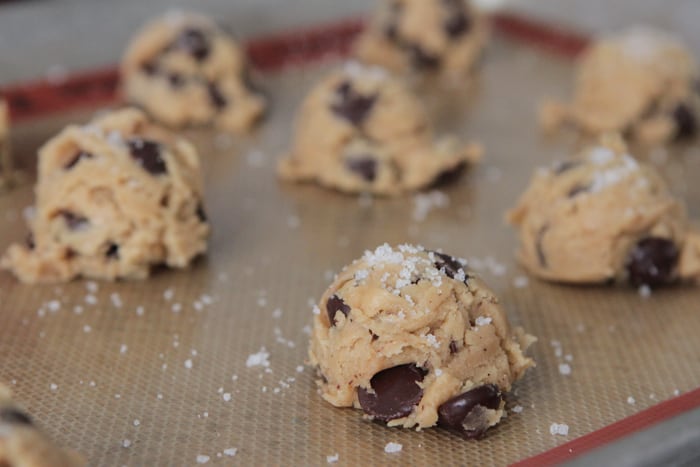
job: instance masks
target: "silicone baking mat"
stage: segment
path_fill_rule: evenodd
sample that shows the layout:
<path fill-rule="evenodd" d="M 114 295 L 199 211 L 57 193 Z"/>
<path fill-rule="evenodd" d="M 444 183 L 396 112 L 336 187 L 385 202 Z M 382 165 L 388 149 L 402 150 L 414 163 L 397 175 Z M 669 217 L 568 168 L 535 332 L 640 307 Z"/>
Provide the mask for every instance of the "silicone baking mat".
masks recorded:
<path fill-rule="evenodd" d="M 475 91 L 464 95 L 433 95 L 428 98 L 438 130 L 482 142 L 486 148 L 485 162 L 456 183 L 437 192 L 394 199 L 355 198 L 309 186 L 281 185 L 274 176 L 274 163 L 288 145 L 294 113 L 308 87 L 339 60 L 327 55 L 343 51 L 362 24 L 349 21 L 306 32 L 251 42 L 249 49 L 273 105 L 270 117 L 256 134 L 246 139 L 199 131 L 188 132 L 198 146 L 205 166 L 207 208 L 214 228 L 208 255 L 186 271 L 163 271 L 144 282 L 98 283 L 84 280 L 58 286 L 25 286 L 6 273 L 0 274 L 0 380 L 10 383 L 19 399 L 54 439 L 83 453 L 93 465 L 196 465 L 200 462 L 225 465 L 324 465 L 337 457 L 337 465 L 505 465 L 546 452 L 524 464 L 539 465 L 562 460 L 666 416 L 700 405 L 700 290 L 683 286 L 655 292 L 648 299 L 627 288 L 556 286 L 528 278 L 514 261 L 515 236 L 501 221 L 525 187 L 535 167 L 565 156 L 575 142 L 568 136 L 544 140 L 536 127 L 535 109 L 541 97 L 568 94 L 572 73 L 570 57 L 585 41 L 514 17 L 501 15 Z M 312 372 L 304 366 L 312 305 L 341 266 L 382 243 L 414 242 L 467 258 L 500 295 L 512 321 L 540 338 L 530 351 L 539 365 L 527 374 L 509 397 L 509 416 L 482 441 L 465 441 L 438 428 L 419 432 L 389 428 L 362 419 L 360 411 L 333 408 L 317 395 Z M 14 108 L 13 147 L 25 170 L 31 174 L 37 147 L 69 122 L 83 122 L 113 98 L 115 71 L 106 69 L 56 84 L 38 83 L 6 89 Z M 700 154 L 697 146 L 680 146 L 652 156 L 688 203 L 691 216 L 700 218 Z M 0 198 L 0 248 L 25 237 L 24 215 L 32 200 L 31 181 Z M 389 454 L 383 450 L 389 441 L 402 444 L 401 452 Z M 568 425 L 568 435 L 551 434 L 553 423 Z M 551 47 L 556 55 L 532 45 Z"/>

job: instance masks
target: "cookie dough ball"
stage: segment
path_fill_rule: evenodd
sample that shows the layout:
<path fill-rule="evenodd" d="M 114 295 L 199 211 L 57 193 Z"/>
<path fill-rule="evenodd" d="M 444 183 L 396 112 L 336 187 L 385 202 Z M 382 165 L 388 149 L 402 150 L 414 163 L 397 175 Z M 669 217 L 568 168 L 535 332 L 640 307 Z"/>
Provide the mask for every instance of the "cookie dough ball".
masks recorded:
<path fill-rule="evenodd" d="M 266 100 L 259 92 L 255 91 L 249 81 L 245 53 L 239 44 L 208 18 L 190 13 L 172 12 L 146 26 L 135 38 L 126 51 L 121 67 L 124 94 L 130 102 L 143 108 L 159 121 L 171 126 L 194 125 L 213 125 L 223 130 L 238 132 L 248 132 L 266 111 Z"/>
<path fill-rule="evenodd" d="M 303 103 L 298 115 L 291 154 L 280 162 L 279 173 L 283 179 L 298 181 L 314 181 L 324 186 L 349 193 L 367 192 L 382 195 L 393 195 L 430 186 L 451 175 L 459 173 L 468 165 L 477 161 L 482 153 L 479 145 L 462 145 L 450 137 L 435 141 L 424 109 L 414 95 L 398 80 L 379 68 L 363 66 L 351 61 L 341 69 L 332 73 L 313 89 Z"/>
<path fill-rule="evenodd" d="M 69 126 L 40 149 L 35 213 L 31 225 L 31 235 L 26 245 L 16 244 L 10 247 L 2 261 L 4 267 L 11 270 L 25 283 L 67 281 L 79 276 L 104 279 L 141 278 L 147 277 L 152 266 L 164 264 L 173 267 L 185 267 L 198 255 L 206 251 L 209 228 L 202 203 L 202 185 L 198 155 L 191 144 L 153 124 L 139 110 L 127 109 L 106 115 L 85 126 Z"/>
<path fill-rule="evenodd" d="M 34 424 L 30 416 L 12 402 L 10 390 L 0 383 L 0 466 L 7 467 L 81 467 L 87 464 L 78 453 L 61 449 L 53 444 Z"/>
<path fill-rule="evenodd" d="M 536 276 L 547 280 L 572 283 L 601 283 L 611 281 L 628 281 L 637 286 L 660 286 L 682 279 L 700 279 L 700 233 L 690 229 L 683 204 L 671 194 L 665 182 L 654 169 L 639 162 L 629 155 L 618 138 L 584 150 L 580 157 L 538 170 L 527 190 L 507 217 L 520 234 L 519 259 L 526 269 Z"/>
<path fill-rule="evenodd" d="M 520 328 L 511 329 L 504 311 L 490 289 L 466 268 L 466 261 L 418 246 L 402 245 L 395 249 L 385 244 L 369 252 L 342 271 L 323 295 L 315 312 L 309 355 L 311 364 L 318 369 L 321 396 L 335 406 L 360 408 L 371 418 L 396 426 L 426 428 L 437 424 L 457 432 L 466 438 L 478 438 L 505 415 L 503 396 L 534 362 L 522 353 L 535 339 Z"/>
<path fill-rule="evenodd" d="M 696 62 L 685 45 L 669 34 L 645 28 L 637 27 L 612 37 L 599 40 L 584 52 L 578 63 L 573 102 L 569 104 L 554 102 L 546 102 L 541 109 L 541 120 L 545 129 L 552 130 L 564 123 L 573 124 L 585 133 L 596 135 L 611 131 L 622 132 L 628 139 L 648 145 L 691 137 L 696 133 L 700 114 L 700 98 L 697 83 L 700 76 Z"/>
<path fill-rule="evenodd" d="M 13 175 L 12 171 L 13 169 L 10 151 L 9 132 L 9 109 L 5 102 L 0 99 L 0 189 L 7 188 L 12 182 Z"/>
<path fill-rule="evenodd" d="M 488 38 L 488 29 L 482 15 L 472 7 L 467 0 L 385 0 L 381 4 L 373 20 L 366 31 L 361 36 L 355 46 L 355 55 L 364 62 L 380 65 L 402 74 L 439 75 L 457 81 L 462 81 L 471 75 L 478 62 Z"/>

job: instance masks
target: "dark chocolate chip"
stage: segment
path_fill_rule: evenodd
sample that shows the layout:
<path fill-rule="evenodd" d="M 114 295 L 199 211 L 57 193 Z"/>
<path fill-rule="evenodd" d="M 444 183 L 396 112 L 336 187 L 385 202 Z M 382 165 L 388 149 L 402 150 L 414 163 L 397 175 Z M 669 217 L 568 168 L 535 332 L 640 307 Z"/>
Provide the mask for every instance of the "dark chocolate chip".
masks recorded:
<path fill-rule="evenodd" d="M 158 67 L 155 63 L 151 62 L 146 62 L 141 65 L 141 68 L 142 72 L 149 76 L 153 76 L 157 74 L 158 72 Z"/>
<path fill-rule="evenodd" d="M 198 203 L 196 210 L 196 214 L 201 223 L 206 223 L 208 220 L 208 218 L 204 207 L 202 203 Z"/>
<path fill-rule="evenodd" d="M 335 317 L 337 312 L 340 311 L 347 317 L 351 309 L 344 301 L 344 300 L 335 294 L 328 299 L 326 306 L 327 313 L 331 326 L 335 326 Z"/>
<path fill-rule="evenodd" d="M 119 245 L 115 243 L 110 243 L 107 248 L 105 255 L 107 258 L 112 259 L 118 259 L 119 257 Z"/>
<path fill-rule="evenodd" d="M 581 163 L 577 161 L 559 161 L 554 165 L 553 170 L 554 174 L 559 175 L 564 173 L 580 165 Z"/>
<path fill-rule="evenodd" d="M 208 96 L 209 94 L 210 101 L 215 108 L 220 110 L 227 106 L 227 100 L 219 88 L 216 83 L 210 82 L 207 86 Z"/>
<path fill-rule="evenodd" d="M 459 270 L 464 270 L 464 266 L 460 261 L 453 257 L 449 255 L 442 253 L 437 252 L 433 252 L 436 257 L 440 258 L 433 265 L 439 270 L 444 270 L 445 273 L 449 278 L 454 279 L 454 276 L 458 274 Z"/>
<path fill-rule="evenodd" d="M 451 39 L 455 39 L 463 35 L 469 31 L 471 25 L 470 21 L 468 17 L 463 11 L 459 11 L 452 15 L 445 21 L 443 26 L 446 33 Z"/>
<path fill-rule="evenodd" d="M 451 184 L 456 182 L 461 176 L 464 172 L 467 166 L 467 162 L 460 162 L 457 166 L 443 171 L 438 174 L 431 184 L 429 188 L 435 188 Z"/>
<path fill-rule="evenodd" d="M 549 229 L 549 225 L 545 224 L 547 225 L 542 226 L 538 232 L 536 238 L 536 245 L 535 245 L 539 263 L 541 267 L 548 268 L 548 262 L 546 256 L 544 252 L 543 244 L 543 240 L 544 236 Z"/>
<path fill-rule="evenodd" d="M 128 144 L 132 158 L 146 171 L 154 175 L 159 175 L 167 173 L 167 166 L 161 155 L 161 148 L 159 143 L 153 141 L 136 138 L 128 141 Z"/>
<path fill-rule="evenodd" d="M 591 187 L 591 185 L 585 184 L 587 185 L 580 184 L 578 184 L 571 188 L 567 194 L 568 198 L 573 198 L 580 194 L 590 191 Z"/>
<path fill-rule="evenodd" d="M 377 161 L 370 156 L 364 156 L 362 157 L 354 157 L 346 159 L 346 165 L 348 169 L 358 174 L 365 180 L 372 183 L 376 178 L 377 172 Z"/>
<path fill-rule="evenodd" d="M 25 238 L 26 247 L 33 251 L 36 247 L 35 241 L 33 233 L 29 232 Z"/>
<path fill-rule="evenodd" d="M 185 78 L 180 74 L 172 72 L 167 74 L 167 78 L 169 83 L 171 87 L 175 88 L 179 88 L 183 86 L 185 83 Z"/>
<path fill-rule="evenodd" d="M 336 90 L 336 94 L 338 98 L 331 106 L 331 110 L 337 115 L 356 126 L 360 126 L 368 116 L 378 96 L 364 96 L 354 91 L 352 85 L 348 80 L 339 85 Z"/>
<path fill-rule="evenodd" d="M 690 107 L 685 104 L 681 103 L 674 109 L 673 118 L 676 123 L 676 130 L 675 139 L 680 140 L 690 138 L 694 136 L 697 132 L 697 119 Z"/>
<path fill-rule="evenodd" d="M 420 401 L 424 392 L 417 383 L 421 382 L 425 375 L 425 371 L 414 364 L 406 364 L 383 370 L 373 376 L 370 382 L 373 392 L 358 386 L 358 399 L 363 411 L 374 418 L 385 422 L 410 415 L 414 408 Z"/>
<path fill-rule="evenodd" d="M 403 4 L 395 2 L 391 4 L 389 12 L 389 17 L 384 27 L 384 34 L 386 38 L 390 41 L 395 42 L 399 42 L 399 32 L 398 30 L 399 18 L 402 13 L 403 9 Z"/>
<path fill-rule="evenodd" d="M 31 417 L 25 413 L 15 408 L 9 407 L 0 408 L 0 421 L 10 424 L 19 425 L 32 425 L 33 423 Z"/>
<path fill-rule="evenodd" d="M 675 272 L 679 258 L 679 251 L 674 242 L 668 239 L 656 237 L 648 237 L 641 240 L 633 247 L 628 256 L 626 266 L 631 284 L 637 287 L 643 285 L 654 287 L 668 284 L 674 281 L 675 277 Z"/>
<path fill-rule="evenodd" d="M 89 226 L 89 220 L 84 217 L 67 210 L 63 210 L 58 213 L 64 220 L 69 229 L 75 231 L 83 230 Z"/>
<path fill-rule="evenodd" d="M 503 399 L 499 388 L 492 384 L 486 384 L 449 399 L 438 408 L 438 425 L 457 432 L 465 439 L 477 439 L 483 436 L 489 425 L 484 409 L 497 410 L 501 405 Z"/>
<path fill-rule="evenodd" d="M 82 159 L 89 159 L 94 158 L 93 154 L 85 151 L 79 150 L 68 163 L 64 165 L 64 170 L 70 170 L 76 166 Z"/>
<path fill-rule="evenodd" d="M 210 53 L 210 46 L 209 41 L 204 32 L 197 29 L 190 28 L 181 32 L 175 41 L 174 46 L 182 50 L 186 50 L 190 55 L 200 62 L 206 59 Z"/>
<path fill-rule="evenodd" d="M 457 342 L 453 340 L 452 340 L 449 345 L 450 353 L 453 354 L 457 353 L 458 349 Z"/>
<path fill-rule="evenodd" d="M 408 45 L 408 49 L 413 66 L 418 70 L 431 71 L 438 69 L 440 66 L 440 58 L 425 51 L 423 48 L 416 44 Z"/>

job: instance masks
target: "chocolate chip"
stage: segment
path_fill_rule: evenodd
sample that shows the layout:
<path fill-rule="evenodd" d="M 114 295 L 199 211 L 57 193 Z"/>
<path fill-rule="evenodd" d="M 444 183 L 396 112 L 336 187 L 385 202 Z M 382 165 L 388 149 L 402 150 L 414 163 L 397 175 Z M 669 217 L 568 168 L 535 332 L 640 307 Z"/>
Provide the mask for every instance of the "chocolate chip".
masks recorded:
<path fill-rule="evenodd" d="M 457 342 L 453 340 L 452 340 L 449 345 L 450 353 L 453 354 L 457 353 L 458 349 Z"/>
<path fill-rule="evenodd" d="M 377 169 L 377 163 L 375 159 L 370 156 L 364 156 L 362 157 L 354 157 L 346 159 L 346 165 L 348 169 L 360 175 L 365 181 L 372 182 L 376 179 Z"/>
<path fill-rule="evenodd" d="M 431 184 L 429 188 L 436 188 L 442 186 L 451 184 L 456 182 L 461 176 L 464 172 L 467 166 L 467 162 L 460 162 L 457 166 L 443 171 L 438 174 Z"/>
<path fill-rule="evenodd" d="M 157 74 L 158 72 L 158 66 L 154 63 L 152 62 L 142 63 L 141 68 L 142 72 L 149 76 L 153 76 Z"/>
<path fill-rule="evenodd" d="M 399 18 L 402 13 L 403 9 L 403 4 L 396 2 L 391 4 L 389 12 L 389 17 L 384 27 L 384 34 L 387 39 L 393 42 L 399 42 L 399 33 L 398 29 L 399 25 Z"/>
<path fill-rule="evenodd" d="M 485 384 L 450 399 L 438 407 L 438 425 L 457 432 L 465 439 L 477 439 L 483 436 L 489 425 L 484 409 L 497 410 L 501 405 L 503 399 L 499 388 L 492 384 Z"/>
<path fill-rule="evenodd" d="M 580 184 L 578 184 L 571 188 L 567 194 L 568 198 L 573 198 L 580 194 L 590 191 L 591 187 L 591 185 L 585 184 L 587 185 Z"/>
<path fill-rule="evenodd" d="M 89 220 L 84 217 L 67 210 L 63 210 L 58 213 L 64 220 L 69 229 L 75 231 L 83 230 L 89 226 Z"/>
<path fill-rule="evenodd" d="M 581 163 L 577 161 L 558 161 L 554 166 L 552 170 L 554 174 L 559 175 L 564 173 L 580 165 Z"/>
<path fill-rule="evenodd" d="M 33 233 L 32 234 L 31 232 L 26 235 L 25 240 L 26 247 L 33 251 L 36 247 L 35 241 Z"/>
<path fill-rule="evenodd" d="M 410 415 L 414 408 L 420 401 L 424 392 L 417 383 L 421 382 L 425 375 L 425 371 L 414 364 L 406 364 L 383 370 L 373 376 L 370 382 L 373 392 L 358 386 L 358 399 L 363 411 L 374 418 L 385 422 Z"/>
<path fill-rule="evenodd" d="M 179 88 L 183 86 L 185 83 L 185 79 L 182 75 L 172 72 L 174 73 L 168 73 L 167 76 L 168 81 L 171 87 L 175 88 Z"/>
<path fill-rule="evenodd" d="M 643 285 L 654 287 L 671 283 L 675 278 L 675 272 L 679 257 L 679 251 L 674 242 L 668 239 L 656 237 L 648 237 L 641 240 L 633 247 L 628 256 L 626 266 L 631 284 L 636 287 Z"/>
<path fill-rule="evenodd" d="M 464 270 L 464 265 L 460 261 L 453 257 L 449 255 L 442 253 L 437 252 L 433 252 L 436 257 L 441 258 L 435 262 L 434 265 L 438 270 L 444 270 L 445 273 L 449 278 L 454 279 L 454 276 L 458 274 L 459 270 Z"/>
<path fill-rule="evenodd" d="M 536 238 L 536 250 L 540 266 L 546 268 L 548 267 L 548 262 L 546 256 L 544 252 L 543 244 L 543 240 L 544 236 L 549 229 L 549 225 L 545 224 L 547 225 L 542 226 L 538 232 Z"/>
<path fill-rule="evenodd" d="M 210 101 L 215 108 L 220 110 L 227 106 L 227 100 L 224 96 L 219 88 L 215 83 L 212 82 L 207 84 L 207 89 Z"/>
<path fill-rule="evenodd" d="M 115 243 L 110 243 L 107 248 L 107 250 L 105 254 L 106 257 L 110 259 L 118 259 L 119 257 L 119 245 Z"/>
<path fill-rule="evenodd" d="M 161 155 L 161 148 L 159 143 L 153 141 L 136 138 L 128 141 L 128 144 L 132 158 L 146 171 L 154 175 L 159 175 L 167 173 L 167 166 Z"/>
<path fill-rule="evenodd" d="M 355 126 L 360 126 L 368 116 L 375 103 L 377 96 L 364 96 L 354 91 L 352 84 L 347 80 L 340 84 L 336 90 L 336 95 L 339 99 L 331 105 L 331 110 L 337 115 L 347 120 Z"/>
<path fill-rule="evenodd" d="M 94 158 L 93 154 L 85 151 L 79 150 L 73 157 L 69 162 L 64 165 L 64 170 L 70 170 L 76 166 L 82 159 L 89 159 Z"/>
<path fill-rule="evenodd" d="M 209 220 L 208 219 L 206 212 L 202 203 L 198 203 L 196 210 L 196 214 L 201 223 L 205 223 Z"/>
<path fill-rule="evenodd" d="M 451 39 L 455 39 L 467 33 L 470 28 L 471 24 L 469 19 L 463 11 L 459 11 L 452 15 L 444 22 L 443 26 L 446 33 Z"/>
<path fill-rule="evenodd" d="M 199 62 L 203 61 L 210 55 L 210 44 L 205 34 L 201 30 L 191 28 L 182 31 L 176 39 L 174 45 L 175 47 L 186 51 Z"/>
<path fill-rule="evenodd" d="M 0 409 L 0 421 L 10 424 L 19 425 L 33 425 L 33 422 L 29 415 L 15 408 L 6 407 Z"/>
<path fill-rule="evenodd" d="M 335 326 L 335 317 L 337 312 L 340 311 L 347 317 L 351 309 L 344 301 L 344 300 L 335 294 L 328 299 L 326 306 L 327 313 L 331 326 Z"/>
<path fill-rule="evenodd" d="M 696 134 L 697 130 L 697 122 L 696 117 L 688 105 L 681 103 L 674 109 L 673 118 L 676 123 L 676 130 L 675 139 L 680 140 L 690 138 Z"/>
<path fill-rule="evenodd" d="M 432 71 L 438 69 L 440 66 L 440 58 L 423 50 L 423 48 L 416 44 L 413 44 L 408 46 L 411 61 L 413 65 L 417 70 Z"/>

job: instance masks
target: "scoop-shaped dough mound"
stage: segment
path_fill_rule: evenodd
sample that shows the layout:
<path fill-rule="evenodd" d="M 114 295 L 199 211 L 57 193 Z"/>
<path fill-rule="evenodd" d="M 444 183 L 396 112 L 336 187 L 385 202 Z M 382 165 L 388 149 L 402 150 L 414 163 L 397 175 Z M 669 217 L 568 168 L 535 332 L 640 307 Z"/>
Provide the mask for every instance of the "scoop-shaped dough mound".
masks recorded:
<path fill-rule="evenodd" d="M 354 62 L 349 62 L 342 68 L 332 73 L 315 87 L 306 98 L 297 117 L 292 153 L 280 162 L 279 173 L 283 179 L 298 181 L 315 181 L 321 185 L 350 193 L 368 192 L 381 195 L 393 195 L 430 186 L 443 178 L 457 174 L 480 158 L 481 148 L 477 145 L 461 145 L 451 138 L 434 141 L 433 133 L 424 109 L 416 97 L 400 81 L 379 68 L 362 66 Z"/>
<path fill-rule="evenodd" d="M 34 424 L 30 416 L 12 402 L 10 389 L 0 383 L 0 465 L 11 467 L 19 466 L 26 467 L 81 467 L 87 464 L 78 453 L 64 450 L 54 445 Z"/>
<path fill-rule="evenodd" d="M 380 4 L 369 27 L 359 38 L 354 48 L 356 57 L 364 62 L 383 66 L 401 74 L 422 76 L 437 75 L 455 83 L 463 84 L 465 79 L 469 78 L 478 63 L 489 35 L 487 24 L 482 15 L 466 0 L 384 0 Z"/>
<path fill-rule="evenodd" d="M 191 144 L 153 124 L 139 110 L 127 109 L 108 114 L 84 126 L 70 125 L 40 148 L 35 211 L 27 244 L 11 245 L 2 261 L 2 266 L 11 270 L 24 282 L 44 282 L 67 281 L 78 276 L 107 279 L 147 277 L 152 266 L 164 264 L 173 267 L 185 267 L 198 255 L 205 252 L 209 230 L 203 206 L 201 174 L 198 155 Z"/>
<path fill-rule="evenodd" d="M 369 252 L 342 271 L 323 295 L 315 312 L 309 355 L 321 378 L 318 382 L 323 398 L 335 406 L 360 408 L 371 417 L 397 426 L 425 428 L 438 424 L 468 437 L 479 437 L 502 418 L 504 406 L 503 396 L 534 362 L 522 353 L 535 339 L 520 328 L 512 330 L 498 300 L 483 282 L 466 269 L 466 261 L 418 246 L 404 245 L 394 248 L 385 244 Z"/>
<path fill-rule="evenodd" d="M 646 144 L 662 143 L 670 140 L 690 137 L 696 133 L 700 114 L 700 97 L 697 82 L 700 77 L 696 61 L 686 46 L 675 37 L 663 32 L 643 27 L 635 27 L 614 36 L 597 41 L 584 52 L 578 63 L 573 102 L 566 104 L 551 102 L 545 103 L 540 111 L 544 129 L 552 129 L 563 123 L 570 123 L 587 133 L 595 135 L 613 131 L 623 133 L 631 139 Z"/>
<path fill-rule="evenodd" d="M 267 100 L 250 84 L 245 54 L 240 45 L 209 18 L 191 13 L 172 12 L 146 25 L 133 40 L 125 53 L 121 67 L 124 94 L 128 101 L 143 108 L 159 121 L 171 126 L 194 125 L 213 125 L 224 130 L 239 132 L 249 131 L 265 112 Z"/>
<path fill-rule="evenodd" d="M 547 280 L 577 283 L 590 283 L 628 280 L 634 285 L 658 286 L 682 279 L 700 279 L 700 234 L 690 228 L 683 204 L 671 194 L 665 182 L 653 168 L 635 160 L 618 138 L 608 138 L 599 145 L 588 148 L 577 158 L 557 163 L 548 168 L 539 169 L 514 209 L 506 216 L 520 234 L 519 260 L 533 274 Z"/>

